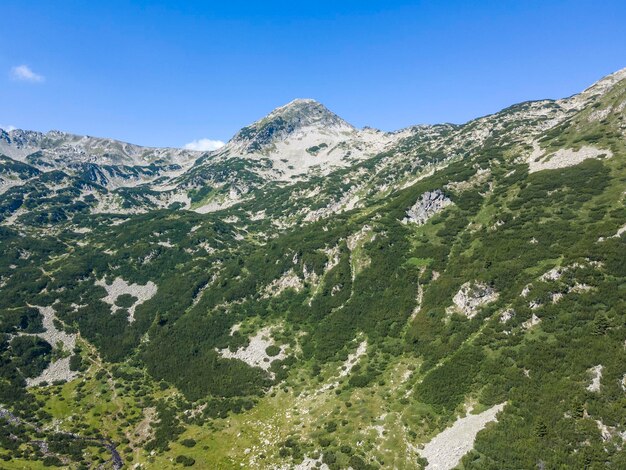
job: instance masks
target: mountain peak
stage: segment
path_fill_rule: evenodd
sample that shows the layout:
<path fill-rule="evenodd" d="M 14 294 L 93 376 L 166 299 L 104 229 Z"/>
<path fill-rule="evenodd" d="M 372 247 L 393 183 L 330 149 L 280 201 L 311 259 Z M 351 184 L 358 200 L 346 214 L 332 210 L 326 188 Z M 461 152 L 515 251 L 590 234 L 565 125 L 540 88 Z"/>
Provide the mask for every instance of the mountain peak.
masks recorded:
<path fill-rule="evenodd" d="M 319 102 L 313 99 L 305 98 L 297 98 L 286 104 L 275 109 L 268 115 L 256 123 L 263 123 L 273 119 L 280 118 L 290 122 L 297 128 L 309 126 L 320 125 L 327 127 L 353 127 Z"/>
<path fill-rule="evenodd" d="M 606 92 L 612 88 L 617 84 L 625 79 L 626 79 L 626 67 L 619 70 L 604 77 L 593 84 L 580 94 L 602 94 Z"/>
<path fill-rule="evenodd" d="M 317 109 L 322 109 L 328 112 L 330 112 L 327 108 L 315 99 L 307 98 L 297 98 L 285 104 L 274 109 L 268 116 L 274 114 L 278 114 L 282 113 L 296 110 L 300 111 L 305 112 Z"/>
<path fill-rule="evenodd" d="M 240 130 L 230 142 L 243 146 L 245 151 L 250 152 L 260 151 L 266 146 L 285 139 L 292 134 L 305 128 L 332 129 L 343 131 L 352 131 L 356 129 L 316 100 L 299 98 L 275 109 L 263 118 Z"/>
<path fill-rule="evenodd" d="M 296 98 L 291 101 L 285 105 L 281 106 L 283 107 L 296 106 L 310 104 L 320 104 L 317 100 L 310 98 Z"/>
<path fill-rule="evenodd" d="M 611 91 L 617 86 L 623 87 L 626 79 L 626 68 L 623 68 L 603 77 L 581 92 L 570 97 L 559 100 L 560 104 L 568 108 L 572 108 L 581 109 L 595 102 L 598 98 L 603 96 Z"/>

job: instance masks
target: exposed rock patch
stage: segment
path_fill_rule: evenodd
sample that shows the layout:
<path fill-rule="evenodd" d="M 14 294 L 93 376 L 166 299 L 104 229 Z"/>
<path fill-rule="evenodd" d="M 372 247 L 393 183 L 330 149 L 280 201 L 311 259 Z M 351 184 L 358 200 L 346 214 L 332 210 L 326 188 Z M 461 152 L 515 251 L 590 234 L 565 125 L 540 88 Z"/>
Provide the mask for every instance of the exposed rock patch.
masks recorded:
<path fill-rule="evenodd" d="M 606 240 L 606 239 L 617 238 L 622 237 L 620 236 L 624 233 L 626 233 L 626 224 L 625 224 L 619 228 L 618 229 L 614 235 L 607 237 L 600 237 L 598 240 L 598 242 L 602 242 Z"/>
<path fill-rule="evenodd" d="M 492 288 L 483 283 L 477 282 L 466 282 L 461 287 L 457 293 L 453 298 L 453 306 L 448 309 L 449 314 L 456 311 L 461 313 L 470 319 L 474 317 L 479 312 L 480 308 L 498 299 L 498 293 Z"/>
<path fill-rule="evenodd" d="M 154 430 L 152 425 L 156 420 L 157 416 L 156 407 L 147 407 L 142 410 L 143 418 L 136 426 L 133 434 L 137 437 L 137 442 L 143 443 L 147 441 L 154 436 Z"/>
<path fill-rule="evenodd" d="M 234 353 L 227 348 L 218 351 L 222 357 L 232 359 L 238 359 L 253 367 L 259 367 L 266 371 L 271 367 L 271 363 L 276 360 L 281 360 L 287 357 L 283 346 L 280 347 L 280 352 L 276 355 L 272 357 L 267 354 L 266 349 L 270 346 L 274 345 L 274 341 L 271 337 L 271 331 L 269 327 L 265 327 L 260 330 L 253 336 L 249 338 L 249 344 L 245 347 L 240 347 Z"/>
<path fill-rule="evenodd" d="M 536 141 L 533 145 L 533 150 L 528 159 L 530 173 L 543 170 L 563 168 L 576 165 L 590 158 L 611 158 L 613 153 L 609 150 L 600 149 L 589 146 L 582 146 L 579 150 L 569 149 L 560 149 L 547 156 Z"/>
<path fill-rule="evenodd" d="M 347 237 L 346 242 L 349 250 L 353 251 L 360 245 L 362 245 L 366 241 L 371 239 L 370 235 L 372 230 L 372 228 L 368 225 L 364 225 L 359 231 Z"/>
<path fill-rule="evenodd" d="M 545 282 L 548 281 L 554 281 L 559 280 L 562 276 L 567 270 L 567 268 L 565 267 L 556 267 L 552 269 L 543 274 L 540 278 L 540 280 Z"/>
<path fill-rule="evenodd" d="M 433 191 L 424 193 L 412 207 L 407 210 L 406 217 L 401 221 L 404 223 L 415 223 L 418 225 L 424 225 L 431 217 L 440 212 L 446 207 L 453 204 L 451 200 L 447 197 L 446 197 L 440 189 Z"/>
<path fill-rule="evenodd" d="M 563 281 L 563 276 L 567 273 L 578 269 L 582 269 L 590 267 L 599 268 L 603 263 L 588 260 L 587 264 L 575 263 L 565 266 L 558 266 L 549 270 L 540 276 L 539 280 L 546 283 L 559 281 Z M 560 301 L 566 295 L 572 293 L 583 293 L 594 289 L 593 287 L 568 278 L 566 282 L 562 282 L 558 289 L 550 293 L 550 301 L 554 304 Z M 536 299 L 529 303 L 529 308 L 536 309 L 542 307 L 542 300 Z M 527 297 L 530 292 L 531 285 L 527 285 L 522 292 L 522 297 Z"/>
<path fill-rule="evenodd" d="M 359 185 L 351 188 L 341 195 L 341 197 L 335 199 L 324 207 L 314 210 L 305 210 L 306 214 L 304 220 L 308 222 L 311 222 L 326 218 L 334 214 L 340 213 L 354 209 L 361 201 L 361 197 L 359 193 L 363 188 Z"/>
<path fill-rule="evenodd" d="M 416 450 L 422 457 L 428 460 L 427 470 L 450 470 L 456 467 L 460 462 L 463 456 L 472 449 L 476 436 L 489 422 L 497 421 L 497 414 L 504 408 L 505 404 L 499 404 L 481 413 L 475 415 L 469 414 L 463 418 L 459 418 L 453 425 L 440 433 L 421 449 Z"/>
<path fill-rule="evenodd" d="M 54 309 L 50 306 L 46 307 L 34 307 L 39 310 L 43 317 L 43 326 L 45 331 L 34 335 L 46 340 L 53 348 L 61 344 L 64 351 L 71 352 L 75 346 L 76 340 L 76 335 L 67 333 L 63 331 L 58 330 L 54 324 L 55 316 Z M 70 371 L 69 364 L 69 357 L 65 357 L 52 362 L 39 376 L 27 379 L 27 386 L 34 386 L 44 382 L 50 383 L 60 380 L 70 380 L 78 374 L 74 371 Z"/>
<path fill-rule="evenodd" d="M 593 367 L 588 371 L 591 375 L 592 379 L 590 384 L 587 386 L 587 390 L 591 392 L 599 392 L 601 387 L 601 382 L 603 369 L 603 365 L 598 365 Z"/>
<path fill-rule="evenodd" d="M 240 191 L 236 188 L 230 188 L 228 194 L 229 195 L 221 195 L 202 205 L 193 209 L 196 213 L 204 214 L 214 212 L 225 209 L 241 201 L 249 189 L 243 187 Z"/>
<path fill-rule="evenodd" d="M 347 376 L 358 362 L 361 357 L 366 354 L 367 348 L 367 340 L 363 340 L 359 345 L 354 353 L 350 354 L 345 362 L 339 375 L 341 377 Z"/>
<path fill-rule="evenodd" d="M 513 309 L 510 308 L 505 310 L 500 314 L 500 321 L 501 323 L 505 323 L 507 322 L 514 317 L 516 313 Z"/>
<path fill-rule="evenodd" d="M 416 318 L 421 308 L 423 300 L 424 292 L 423 286 L 420 284 L 418 284 L 416 299 L 416 305 L 411 315 L 409 320 L 412 321 Z"/>
<path fill-rule="evenodd" d="M 266 287 L 263 296 L 266 297 L 281 295 L 280 294 L 287 289 L 293 289 L 297 291 L 301 290 L 303 287 L 302 281 L 298 275 L 292 269 L 282 274 L 284 275 L 275 280 Z"/>
<path fill-rule="evenodd" d="M 102 300 L 112 306 L 113 313 L 123 308 L 116 306 L 116 302 L 119 297 L 126 294 L 133 296 L 137 299 L 128 309 L 129 315 L 128 322 L 134 322 L 134 314 L 136 307 L 153 297 L 157 292 L 157 285 L 149 280 L 146 285 L 133 284 L 129 284 L 123 279 L 118 276 L 111 284 L 107 284 L 104 278 L 100 280 L 96 280 L 95 285 L 103 287 L 107 291 L 107 295 Z"/>
<path fill-rule="evenodd" d="M 589 122 L 594 122 L 601 121 L 607 117 L 613 110 L 614 109 L 610 106 L 608 107 L 603 109 L 599 109 L 590 113 L 587 119 L 588 119 Z"/>
<path fill-rule="evenodd" d="M 75 372 L 70 370 L 69 363 L 70 365 L 70 357 L 66 357 L 57 360 L 49 364 L 49 366 L 38 376 L 34 378 L 28 378 L 26 381 L 28 387 L 34 386 L 44 382 L 51 383 L 62 380 L 68 381 L 74 378 L 78 374 Z"/>
<path fill-rule="evenodd" d="M 339 264 L 340 258 L 340 250 L 338 245 L 331 248 L 323 250 L 328 258 L 324 268 L 325 273 L 329 272 L 332 269 Z"/>
<path fill-rule="evenodd" d="M 45 307 L 34 307 L 39 310 L 43 317 L 42 323 L 45 331 L 36 335 L 43 339 L 52 345 L 53 347 L 62 342 L 64 349 L 71 350 L 74 348 L 76 340 L 76 334 L 69 334 L 56 328 L 54 321 L 56 318 L 54 310 L 51 306 Z"/>
<path fill-rule="evenodd" d="M 368 225 L 364 225 L 359 231 L 347 237 L 346 241 L 348 249 L 350 250 L 350 257 L 353 282 L 358 273 L 370 265 L 371 260 L 362 249 L 365 244 L 371 242 L 376 239 L 376 234 L 372 232 L 372 227 Z"/>
<path fill-rule="evenodd" d="M 541 322 L 541 320 L 537 315 L 533 313 L 530 319 L 521 324 L 524 329 L 529 329 L 537 325 Z"/>
<path fill-rule="evenodd" d="M 621 440 L 622 443 L 626 442 L 626 431 L 620 432 L 618 428 L 613 426 L 607 426 L 603 421 L 599 420 L 595 420 L 597 427 L 600 432 L 602 440 L 605 443 L 610 441 L 617 437 Z M 618 447 L 621 449 L 621 446 Z"/>
<path fill-rule="evenodd" d="M 324 470 L 329 470 L 328 464 L 322 463 L 322 458 L 314 459 L 309 457 L 305 457 L 303 461 L 292 468 L 295 470 L 317 470 L 315 469 Z"/>

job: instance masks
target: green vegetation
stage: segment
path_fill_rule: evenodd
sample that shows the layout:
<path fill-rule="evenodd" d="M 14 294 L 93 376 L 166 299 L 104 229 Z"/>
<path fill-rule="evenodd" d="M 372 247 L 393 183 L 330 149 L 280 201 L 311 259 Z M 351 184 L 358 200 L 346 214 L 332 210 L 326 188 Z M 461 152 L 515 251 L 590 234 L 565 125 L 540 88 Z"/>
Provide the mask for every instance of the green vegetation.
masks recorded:
<path fill-rule="evenodd" d="M 12 339 L 10 343 L 10 349 L 14 359 L 14 363 L 20 370 L 25 377 L 33 377 L 38 375 L 46 368 L 49 363 L 51 358 L 52 346 L 44 340 L 34 336 L 19 336 Z"/>
<path fill-rule="evenodd" d="M 316 155 L 320 151 L 328 147 L 328 144 L 324 143 L 321 143 L 321 144 L 310 147 L 306 149 L 307 152 L 312 155 Z"/>
<path fill-rule="evenodd" d="M 24 208 L 15 225 L 0 225 L 0 450 L 1 468 L 83 467 L 111 463 L 116 451 L 127 466 L 146 468 L 267 468 L 298 464 L 310 458 L 336 469 L 414 468 L 425 463 L 415 451 L 469 410 L 506 404 L 497 421 L 479 433 L 472 451 L 463 458 L 462 468 L 622 468 L 626 464 L 620 434 L 625 431 L 626 236 L 617 232 L 625 225 L 624 192 L 626 157 L 621 127 L 624 117 L 613 110 L 625 97 L 622 85 L 544 133 L 532 117 L 512 119 L 537 105 L 524 102 L 487 119 L 494 131 L 480 141 L 482 121 L 435 127 L 402 140 L 391 150 L 342 169 L 291 184 L 264 182 L 257 171 L 269 168 L 266 160 L 200 158 L 187 177 L 211 183 L 188 191 L 194 207 L 220 198 L 244 181 L 248 192 L 237 205 L 212 214 L 153 207 L 151 189 L 140 186 L 115 193 L 130 207 L 153 208 L 148 213 L 119 216 L 89 213 L 93 200 L 78 197 L 81 188 L 98 176 L 87 171 L 80 179 L 54 170 L 41 175 L 26 164 L 0 159 L 0 170 L 24 175 L 28 184 L 5 191 L 0 207 L 2 221 Z M 529 148 L 518 139 L 519 128 L 538 138 L 545 150 L 596 145 L 613 152 L 611 158 L 585 160 L 577 165 L 531 173 L 523 162 Z M 453 203 L 421 225 L 401 223 L 407 211 L 425 192 L 441 189 Z M 44 331 L 42 317 L 35 305 L 53 307 L 56 329 L 78 334 L 75 349 L 66 352 L 36 336 Z M 66 356 L 77 378 L 26 388 L 26 379 L 38 376 L 53 360 Z M 156 295 L 141 303 L 139 293 L 122 293 L 111 306 L 101 282 L 120 278 L 129 285 L 157 285 Z M 242 130 L 240 139 L 269 138 L 290 126 L 281 120 Z M 494 297 L 455 306 L 455 297 L 466 284 L 486 286 Z M 349 212 L 332 206 L 351 190 L 361 198 Z M 612 109 L 602 120 L 589 119 L 593 111 Z M 256 338 L 261 331 L 271 331 L 271 345 Z M 310 211 L 321 211 L 319 220 L 305 219 Z M 600 365 L 600 386 L 590 387 Z M 547 113 L 558 105 L 545 103 Z"/>

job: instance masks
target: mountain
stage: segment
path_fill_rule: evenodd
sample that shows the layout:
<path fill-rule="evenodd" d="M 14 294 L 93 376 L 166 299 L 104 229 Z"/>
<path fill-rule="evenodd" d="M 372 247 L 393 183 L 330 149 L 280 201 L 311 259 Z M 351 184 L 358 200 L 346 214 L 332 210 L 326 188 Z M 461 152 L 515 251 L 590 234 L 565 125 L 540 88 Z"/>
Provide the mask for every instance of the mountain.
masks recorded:
<path fill-rule="evenodd" d="M 317 133 L 326 130 L 335 133 L 352 133 L 356 129 L 321 104 L 311 99 L 297 99 L 272 111 L 269 115 L 239 131 L 231 141 L 234 148 L 241 148 L 242 152 L 252 153 L 265 150 L 269 147 L 300 134 L 306 134 L 307 129 Z"/>
<path fill-rule="evenodd" d="M 90 190 L 95 199 L 92 211 L 118 213 L 143 212 L 176 204 L 186 209 L 192 208 L 204 213 L 224 208 L 239 201 L 243 195 L 270 182 L 281 181 L 291 182 L 306 178 L 311 174 L 323 175 L 334 169 L 348 166 L 357 161 L 376 155 L 407 133 L 385 133 L 371 129 L 358 130 L 315 101 L 300 99 L 278 108 L 262 119 L 242 129 L 219 151 L 203 153 L 176 149 L 142 147 L 114 140 L 80 136 L 54 131 L 45 134 L 22 130 L 0 131 L 0 154 L 45 172 L 56 170 L 99 186 Z M 29 181 L 15 176 L 1 180 L 5 190 Z"/>
<path fill-rule="evenodd" d="M 148 148 L 108 139 L 70 134 L 58 131 L 52 131 L 45 133 L 16 129 L 8 131 L 0 130 L 0 151 L 14 159 L 22 161 L 28 160 L 28 156 L 39 152 L 41 160 L 49 164 L 56 163 L 60 166 L 64 164 L 91 163 L 102 165 L 113 165 L 144 166 L 155 163 L 184 164 L 198 156 L 198 152 L 177 149 L 157 148 Z"/>
<path fill-rule="evenodd" d="M 325 468 L 380 469 L 625 468 L 626 382 L 626 259 L 626 68 L 565 99 L 524 102 L 464 124 L 417 125 L 394 133 L 355 128 L 314 100 L 295 100 L 241 130 L 220 150 L 204 153 L 138 147 L 113 141 L 59 133 L 1 132 L 0 168 L 0 432 L 2 468 L 40 468 L 42 464 L 71 468 Z"/>
<path fill-rule="evenodd" d="M 313 170 L 326 173 L 333 167 L 341 167 L 379 153 L 396 140 L 398 136 L 371 129 L 358 130 L 316 101 L 309 99 L 297 99 L 284 106 L 277 108 L 267 116 L 239 131 L 228 144 L 223 153 L 230 155 L 244 155 L 250 158 L 268 158 L 271 162 L 274 178 L 289 179 Z"/>
<path fill-rule="evenodd" d="M 58 131 L 43 133 L 16 129 L 8 131 L 0 129 L 0 155 L 13 161 L 28 165 L 39 172 L 31 175 L 37 178 L 25 178 L 5 170 L 0 178 L 0 193 L 16 186 L 26 185 L 37 179 L 45 178 L 56 171 L 63 173 L 64 178 L 81 180 L 108 190 L 145 185 L 180 175 L 200 156 L 199 152 L 176 149 L 147 148 L 113 140 L 69 134 Z"/>
<path fill-rule="evenodd" d="M 606 77 L 580 94 L 566 99 L 523 103 L 460 126 L 450 125 L 416 126 L 389 134 L 372 128 L 357 129 L 314 100 L 298 99 L 274 110 L 269 115 L 242 129 L 222 149 L 205 153 L 174 149 L 147 148 L 108 139 L 85 137 L 53 131 L 45 134 L 20 130 L 0 131 L 0 154 L 41 171 L 37 177 L 25 178 L 5 172 L 0 183 L 0 191 L 10 190 L 21 197 L 30 191 L 29 186 L 41 178 L 48 178 L 51 170 L 60 171 L 82 189 L 74 193 L 82 199 L 87 198 L 90 213 L 142 213 L 161 208 L 174 207 L 206 213 L 225 209 L 246 200 L 251 201 L 266 188 L 318 181 L 325 186 L 324 177 L 343 168 L 353 168 L 361 163 L 380 159 L 377 174 L 370 177 L 368 172 L 349 172 L 346 176 L 346 188 L 341 195 L 314 188 L 309 191 L 318 192 L 314 206 L 322 206 L 310 211 L 299 203 L 291 204 L 286 209 L 298 208 L 298 213 L 286 213 L 280 224 L 293 224 L 303 220 L 316 220 L 324 214 L 357 206 L 363 192 L 369 197 L 382 197 L 390 190 L 415 179 L 415 169 L 435 166 L 438 162 L 461 157 L 483 145 L 487 139 L 523 140 L 560 124 L 587 107 L 625 77 L 622 70 Z M 55 205 L 48 201 L 40 210 L 57 211 Z"/>

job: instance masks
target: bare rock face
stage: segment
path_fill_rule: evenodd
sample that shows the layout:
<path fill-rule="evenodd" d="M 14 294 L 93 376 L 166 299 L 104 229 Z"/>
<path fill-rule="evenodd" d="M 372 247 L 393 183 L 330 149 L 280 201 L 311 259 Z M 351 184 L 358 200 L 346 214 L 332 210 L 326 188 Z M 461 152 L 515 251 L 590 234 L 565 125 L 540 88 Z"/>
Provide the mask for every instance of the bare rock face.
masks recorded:
<path fill-rule="evenodd" d="M 424 193 L 412 207 L 407 210 L 406 215 L 402 222 L 405 223 L 415 223 L 419 225 L 425 224 L 431 217 L 440 212 L 446 207 L 454 203 L 439 189 L 434 191 Z"/>
<path fill-rule="evenodd" d="M 498 293 L 492 288 L 485 284 L 477 282 L 466 282 L 461 287 L 453 299 L 454 304 L 453 308 L 460 312 L 468 318 L 472 318 L 477 314 L 481 307 L 496 300 L 498 297 Z"/>
<path fill-rule="evenodd" d="M 603 365 L 597 365 L 588 370 L 592 378 L 591 382 L 586 389 L 591 392 L 599 392 L 601 388 L 601 382 L 603 370 Z"/>
<path fill-rule="evenodd" d="M 293 289 L 296 291 L 300 291 L 303 287 L 303 283 L 296 273 L 291 269 L 283 274 L 280 278 L 276 279 L 270 284 L 266 287 L 263 296 L 263 298 L 278 296 L 287 289 Z"/>
<path fill-rule="evenodd" d="M 500 322 L 502 323 L 506 323 L 516 315 L 516 312 L 511 308 L 509 308 L 500 313 Z"/>
<path fill-rule="evenodd" d="M 421 449 L 416 449 L 419 454 L 429 462 L 425 470 L 450 470 L 458 466 L 463 456 L 473 448 L 475 439 L 478 433 L 489 423 L 497 420 L 498 413 L 503 410 L 506 404 L 502 403 L 486 410 L 478 414 L 468 414 L 464 417 L 457 419 L 454 424 L 437 435 Z"/>
<path fill-rule="evenodd" d="M 300 129 L 313 126 L 328 129 L 339 129 L 345 131 L 351 131 L 355 130 L 351 125 L 330 111 L 320 103 L 311 99 L 297 99 L 284 106 L 278 108 L 264 118 L 242 129 L 233 137 L 232 142 L 239 144 L 248 152 L 257 152 L 278 141 L 283 140 Z"/>

